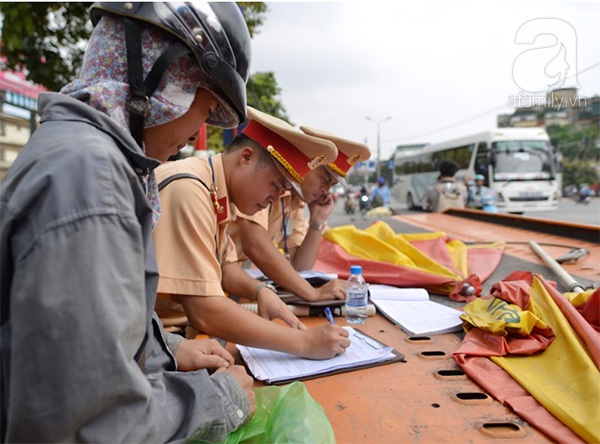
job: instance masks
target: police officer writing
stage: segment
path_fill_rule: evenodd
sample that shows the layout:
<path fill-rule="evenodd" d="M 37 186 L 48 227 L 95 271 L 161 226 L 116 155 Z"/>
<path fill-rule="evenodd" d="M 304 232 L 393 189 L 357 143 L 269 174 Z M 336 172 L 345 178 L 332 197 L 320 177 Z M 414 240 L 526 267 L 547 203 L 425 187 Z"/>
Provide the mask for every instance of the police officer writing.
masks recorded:
<path fill-rule="evenodd" d="M 155 242 L 160 274 L 158 312 L 182 309 L 193 329 L 238 344 L 287 352 L 308 358 L 323 359 L 342 353 L 350 344 L 347 331 L 338 326 L 328 325 L 307 329 L 291 312 L 270 287 L 250 277 L 238 262 L 235 247 L 227 232 L 229 223 L 239 212 L 250 215 L 268 207 L 296 182 L 323 163 L 329 163 L 338 155 L 334 143 L 301 133 L 285 122 L 248 107 L 249 122 L 242 132 L 223 153 L 207 158 L 190 158 L 165 164 L 157 169 L 163 215 L 153 234 Z M 226 297 L 226 293 L 257 301 L 260 317 Z M 287 326 L 271 321 L 280 318 Z"/>

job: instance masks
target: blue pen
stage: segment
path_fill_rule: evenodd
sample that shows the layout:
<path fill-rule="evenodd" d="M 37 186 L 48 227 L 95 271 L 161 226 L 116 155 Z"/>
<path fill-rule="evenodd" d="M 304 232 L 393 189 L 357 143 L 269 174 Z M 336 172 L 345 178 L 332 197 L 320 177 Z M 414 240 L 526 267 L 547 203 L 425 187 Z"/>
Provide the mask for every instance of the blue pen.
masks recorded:
<path fill-rule="evenodd" d="M 331 311 L 329 307 L 325 307 L 325 314 L 330 324 L 334 325 L 334 320 Z"/>

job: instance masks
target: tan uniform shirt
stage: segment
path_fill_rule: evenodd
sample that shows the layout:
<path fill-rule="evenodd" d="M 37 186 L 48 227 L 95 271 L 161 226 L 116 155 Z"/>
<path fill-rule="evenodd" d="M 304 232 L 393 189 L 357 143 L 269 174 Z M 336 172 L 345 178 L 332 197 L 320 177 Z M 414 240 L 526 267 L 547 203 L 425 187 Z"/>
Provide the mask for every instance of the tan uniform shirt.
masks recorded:
<path fill-rule="evenodd" d="M 181 179 L 173 181 L 162 189 L 160 193 L 162 215 L 153 233 L 159 272 L 158 292 L 170 295 L 213 296 L 225 296 L 221 285 L 222 275 L 222 266 L 227 263 L 238 261 L 234 245 L 227 233 L 227 225 L 231 221 L 235 207 L 229 204 L 221 154 L 212 157 L 213 171 L 207 158 L 190 158 L 162 165 L 156 169 L 157 180 L 159 184 L 166 178 L 179 173 L 189 173 L 198 177 L 210 188 L 213 183 L 213 172 L 218 191 L 218 200 L 224 209 L 222 213 L 217 214 L 210 193 L 199 181 L 192 179 Z M 159 303 L 156 309 L 160 316 Z"/>
<path fill-rule="evenodd" d="M 306 235 L 308 226 L 307 222 L 304 216 L 304 202 L 296 195 L 292 196 L 291 192 L 287 192 L 271 206 L 251 216 L 238 212 L 236 216 L 256 223 L 268 231 L 269 239 L 279 248 L 283 251 L 284 247 L 284 220 L 287 236 L 287 245 L 288 249 L 299 247 L 302 243 Z M 243 252 L 241 242 L 235 221 L 230 226 L 230 234 L 235 244 L 237 252 L 238 258 L 242 263 L 249 259 Z"/>

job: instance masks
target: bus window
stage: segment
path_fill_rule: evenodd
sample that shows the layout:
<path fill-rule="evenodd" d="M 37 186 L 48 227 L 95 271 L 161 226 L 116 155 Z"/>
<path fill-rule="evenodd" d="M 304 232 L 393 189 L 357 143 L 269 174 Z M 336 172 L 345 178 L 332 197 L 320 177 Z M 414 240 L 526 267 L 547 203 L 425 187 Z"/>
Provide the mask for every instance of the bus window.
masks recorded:
<path fill-rule="evenodd" d="M 419 172 L 427 172 L 431 171 L 431 155 L 429 154 L 425 154 L 420 156 L 419 157 Z"/>
<path fill-rule="evenodd" d="M 489 148 L 487 142 L 480 142 L 477 147 L 477 151 L 473 168 L 475 174 L 483 174 L 487 179 L 488 173 L 488 166 L 490 154 Z"/>
<path fill-rule="evenodd" d="M 474 145 L 468 145 L 458 148 L 454 149 L 454 160 L 458 165 L 460 169 L 469 169 L 470 162 L 474 148 Z"/>

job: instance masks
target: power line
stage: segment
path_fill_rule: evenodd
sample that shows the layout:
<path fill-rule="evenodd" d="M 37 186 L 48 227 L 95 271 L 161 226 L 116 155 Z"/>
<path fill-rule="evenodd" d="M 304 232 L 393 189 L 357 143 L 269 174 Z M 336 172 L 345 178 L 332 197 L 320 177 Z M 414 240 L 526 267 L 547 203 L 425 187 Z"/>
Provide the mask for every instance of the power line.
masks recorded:
<path fill-rule="evenodd" d="M 507 104 L 503 104 L 503 105 L 487 111 L 480 113 L 475 116 L 453 123 L 437 129 L 403 138 L 399 139 L 390 139 L 383 141 L 387 143 L 392 142 L 399 142 L 411 139 L 419 138 L 425 136 L 439 132 L 444 131 L 451 128 L 462 125 L 469 122 L 480 118 L 488 114 L 499 111 L 507 107 Z M 600 61 L 577 72 L 576 75 L 579 75 L 600 66 Z"/>
<path fill-rule="evenodd" d="M 579 75 L 583 73 L 599 66 L 600 66 L 600 61 L 588 67 L 581 70 L 582 71 L 577 72 L 577 75 Z"/>
<path fill-rule="evenodd" d="M 507 107 L 505 103 L 502 106 L 486 111 L 477 115 L 454 123 L 434 130 L 423 133 L 400 139 L 396 139 L 386 140 L 386 142 L 399 141 L 422 137 L 428 135 L 435 133 L 440 132 L 453 127 L 458 126 L 463 124 L 477 119 L 488 114 L 499 111 Z"/>

